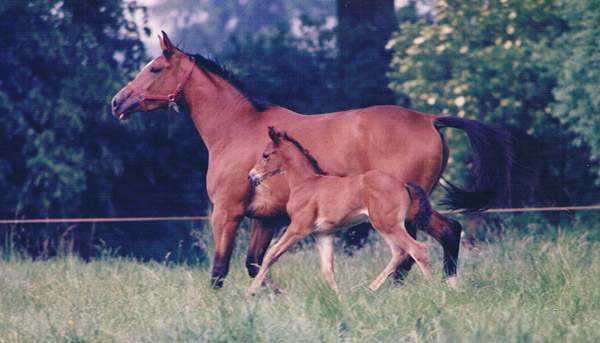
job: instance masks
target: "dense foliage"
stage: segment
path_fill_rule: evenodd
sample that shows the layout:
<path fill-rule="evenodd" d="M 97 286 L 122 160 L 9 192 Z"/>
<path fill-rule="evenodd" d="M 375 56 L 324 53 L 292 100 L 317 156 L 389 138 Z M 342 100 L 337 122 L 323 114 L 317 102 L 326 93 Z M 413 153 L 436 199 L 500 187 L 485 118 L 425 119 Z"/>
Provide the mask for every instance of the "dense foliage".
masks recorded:
<path fill-rule="evenodd" d="M 570 28 L 547 46 L 540 46 L 537 57 L 540 62 L 550 70 L 557 80 L 555 88 L 552 90 L 555 100 L 551 107 L 551 114 L 560 120 L 562 127 L 574 134 L 572 142 L 575 146 L 590 146 L 590 157 L 594 164 L 593 170 L 596 176 L 596 185 L 600 184 L 600 167 L 597 163 L 600 159 L 600 115 L 600 55 L 600 1 L 590 1 L 572 0 L 564 3 L 560 10 L 561 15 Z"/>
<path fill-rule="evenodd" d="M 104 217 L 108 216 L 163 215 L 204 213 L 206 204 L 202 202 L 204 149 L 194 129 L 169 115 L 156 115 L 145 121 L 134 121 L 128 125 L 123 125 L 110 115 L 110 99 L 127 81 L 146 59 L 144 47 L 139 39 L 138 27 L 132 20 L 133 15 L 143 15 L 146 11 L 132 2 L 125 4 L 119 0 L 101 0 L 92 2 L 47 0 L 20 2 L 2 0 L 0 4 L 0 39 L 3 57 L 0 67 L 0 108 L 2 115 L 0 122 L 0 212 L 2 218 Z M 62 230 L 50 225 L 39 226 L 19 228 L 18 239 L 33 251 L 51 243 Z M 103 230 L 105 241 L 119 245 L 121 239 L 134 244 L 140 234 L 131 231 L 123 232 L 116 225 L 111 231 Z"/>
<path fill-rule="evenodd" d="M 591 129 L 582 124 L 593 114 L 584 116 L 577 114 L 579 107 L 594 103 L 593 63 L 583 66 L 573 61 L 563 65 L 563 54 L 570 54 L 565 44 L 583 34 L 590 35 L 589 26 L 596 27 L 592 19 L 573 25 L 571 7 L 576 7 L 577 1 L 559 3 L 550 0 L 504 1 L 436 1 L 432 11 L 435 19 L 424 18 L 402 26 L 388 44 L 396 52 L 392 61 L 391 88 L 410 97 L 413 108 L 427 112 L 472 118 L 507 128 L 514 134 L 517 157 L 520 166 L 513 173 L 513 206 L 587 204 L 598 199 L 593 184 L 598 175 L 593 175 L 590 160 L 597 160 L 596 141 L 578 133 Z M 452 161 L 468 161 L 468 144 L 463 136 L 448 129 L 445 133 L 451 141 Z M 450 163 L 447 174 L 451 178 L 464 178 L 465 164 Z M 590 75 L 587 79 L 566 79 L 576 72 L 575 64 Z M 594 59 L 593 55 L 580 51 L 581 58 Z M 587 97 L 568 98 L 578 91 Z M 580 41 L 581 49 L 595 49 Z M 573 108 L 568 101 L 579 104 Z"/>
<path fill-rule="evenodd" d="M 38 217 L 79 215 L 85 206 L 109 207 L 110 182 L 107 178 L 123 170 L 122 158 L 115 156 L 114 138 L 124 134 L 123 130 L 109 124 L 107 102 L 116 85 L 122 81 L 123 71 L 135 69 L 144 57 L 144 49 L 137 38 L 137 27 L 124 19 L 121 1 L 100 1 L 84 5 L 75 1 L 47 1 L 25 2 L 2 1 L 1 40 L 3 48 L 3 62 L 0 67 L 0 108 L 3 114 L 0 159 L 0 181 L 7 191 L 1 193 L 1 212 L 4 217 L 19 216 Z M 123 63 L 119 64 L 115 57 L 116 52 L 121 54 Z M 135 4 L 128 9 L 135 12 Z"/>

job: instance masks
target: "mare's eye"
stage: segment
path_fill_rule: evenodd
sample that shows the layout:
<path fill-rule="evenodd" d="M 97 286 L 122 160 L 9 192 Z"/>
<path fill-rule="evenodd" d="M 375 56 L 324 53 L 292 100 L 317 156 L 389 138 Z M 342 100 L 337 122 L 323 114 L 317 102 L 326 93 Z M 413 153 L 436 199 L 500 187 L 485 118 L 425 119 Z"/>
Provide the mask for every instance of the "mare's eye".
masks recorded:
<path fill-rule="evenodd" d="M 265 153 L 264 152 L 263 157 L 264 159 L 268 159 L 270 155 L 271 154 Z"/>
<path fill-rule="evenodd" d="M 160 73 L 163 69 L 164 68 L 156 67 L 151 67 L 150 72 L 153 73 Z"/>

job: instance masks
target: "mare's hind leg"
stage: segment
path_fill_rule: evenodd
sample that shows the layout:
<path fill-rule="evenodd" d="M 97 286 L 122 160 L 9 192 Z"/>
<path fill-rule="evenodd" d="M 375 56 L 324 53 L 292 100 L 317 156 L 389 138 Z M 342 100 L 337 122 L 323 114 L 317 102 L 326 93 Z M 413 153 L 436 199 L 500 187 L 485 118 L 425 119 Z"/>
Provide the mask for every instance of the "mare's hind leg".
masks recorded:
<path fill-rule="evenodd" d="M 457 221 L 447 217 L 434 210 L 433 210 L 429 225 L 417 228 L 423 231 L 430 235 L 441 244 L 444 252 L 443 262 L 444 266 L 444 275 L 447 279 L 449 285 L 454 286 L 456 278 L 460 239 L 462 228 L 461 224 Z M 394 277 L 396 281 L 402 281 L 414 263 L 414 260 L 408 255 L 396 270 Z M 416 235 L 416 227 L 409 222 L 407 224 L 407 228 L 414 238 Z"/>
<path fill-rule="evenodd" d="M 264 220 L 252 219 L 250 241 L 246 262 L 246 266 L 249 276 L 253 278 L 257 275 L 263 260 L 264 255 L 276 231 L 276 227 L 278 223 L 278 219 L 268 219 Z M 273 289 L 275 293 L 286 293 L 280 288 L 266 276 L 262 284 Z"/>
<path fill-rule="evenodd" d="M 307 236 L 310 231 L 304 232 L 301 230 L 292 222 L 284 234 L 277 243 L 267 250 L 263 262 L 257 275 L 247 292 L 248 295 L 254 295 L 259 287 L 260 287 L 270 268 L 286 250 L 301 239 Z"/>
<path fill-rule="evenodd" d="M 334 267 L 333 264 L 334 236 L 330 234 L 320 234 L 316 233 L 312 236 L 314 236 L 318 250 L 320 258 L 321 268 L 324 279 L 328 286 L 332 288 L 335 292 L 339 292 L 339 291 L 335 277 Z"/>
<path fill-rule="evenodd" d="M 251 223 L 251 228 L 250 241 L 246 261 L 246 266 L 249 276 L 253 278 L 257 275 L 265 254 L 276 231 L 278 220 L 274 219 L 253 219 Z"/>

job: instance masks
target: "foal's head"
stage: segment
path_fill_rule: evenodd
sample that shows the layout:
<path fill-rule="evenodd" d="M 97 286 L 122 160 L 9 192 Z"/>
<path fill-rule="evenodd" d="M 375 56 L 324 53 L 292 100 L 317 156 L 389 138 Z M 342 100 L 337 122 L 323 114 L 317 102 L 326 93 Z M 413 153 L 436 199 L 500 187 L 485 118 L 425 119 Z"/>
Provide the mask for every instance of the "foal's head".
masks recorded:
<path fill-rule="evenodd" d="M 266 179 L 277 174 L 283 173 L 293 164 L 295 169 L 303 169 L 297 171 L 323 175 L 328 174 L 319 167 L 317 162 L 297 141 L 290 137 L 285 133 L 278 132 L 275 127 L 270 126 L 268 132 L 271 140 L 263 152 L 260 160 L 249 173 L 248 179 L 253 186 L 256 186 Z"/>
<path fill-rule="evenodd" d="M 263 152 L 260 160 L 249 173 L 248 178 L 251 184 L 256 187 L 264 180 L 272 176 L 283 172 L 283 161 L 282 154 L 277 152 L 279 152 L 282 144 L 282 134 L 276 130 L 274 126 L 270 126 L 268 133 L 271 140 Z"/>

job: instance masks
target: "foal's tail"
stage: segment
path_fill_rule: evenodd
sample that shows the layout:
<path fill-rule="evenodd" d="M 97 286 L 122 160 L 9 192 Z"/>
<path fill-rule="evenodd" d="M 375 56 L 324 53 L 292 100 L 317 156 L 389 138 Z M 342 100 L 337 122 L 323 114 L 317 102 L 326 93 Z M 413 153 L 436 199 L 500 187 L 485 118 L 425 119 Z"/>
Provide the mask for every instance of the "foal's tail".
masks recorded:
<path fill-rule="evenodd" d="M 440 117 L 435 120 L 434 125 L 438 132 L 441 128 L 450 127 L 462 130 L 466 133 L 471 143 L 473 154 L 473 173 L 475 177 L 472 189 L 466 189 L 446 181 L 448 194 L 442 205 L 448 205 L 452 210 L 481 211 L 490 208 L 504 195 L 508 195 L 510 187 L 510 170 L 513 163 L 513 152 L 510 142 L 510 135 L 505 131 L 477 121 L 455 117 Z"/>
<path fill-rule="evenodd" d="M 409 182 L 404 185 L 408 191 L 412 201 L 418 200 L 418 210 L 413 219 L 412 222 L 416 229 L 426 232 L 429 224 L 432 213 L 432 208 L 428 198 L 427 194 L 417 183 L 413 182 Z"/>

